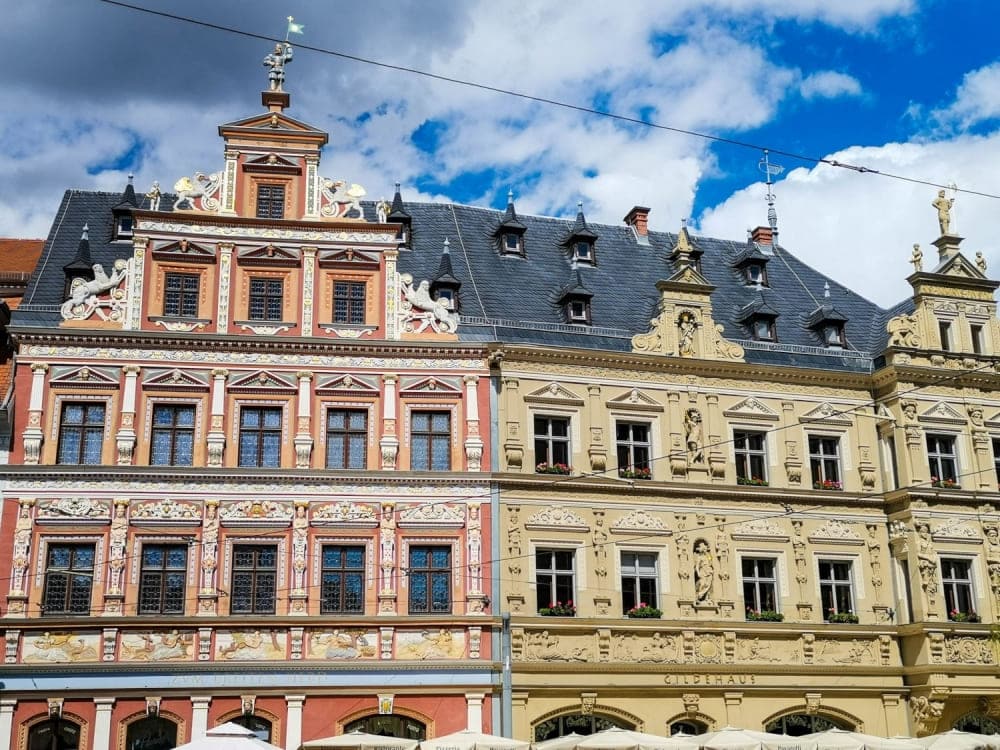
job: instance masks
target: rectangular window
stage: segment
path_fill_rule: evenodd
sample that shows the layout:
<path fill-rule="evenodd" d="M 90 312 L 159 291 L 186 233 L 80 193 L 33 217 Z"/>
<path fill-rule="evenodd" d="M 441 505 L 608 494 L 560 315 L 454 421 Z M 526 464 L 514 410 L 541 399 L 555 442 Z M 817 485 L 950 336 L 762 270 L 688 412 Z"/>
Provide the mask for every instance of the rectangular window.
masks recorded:
<path fill-rule="evenodd" d="M 535 552 L 537 605 L 538 609 L 548 608 L 559 605 L 568 607 L 575 597 L 575 578 L 574 551 L 567 549 L 540 549 Z"/>
<path fill-rule="evenodd" d="M 736 467 L 737 484 L 767 486 L 766 436 L 764 432 L 748 431 L 734 431 L 733 436 Z"/>
<path fill-rule="evenodd" d="M 283 281 L 279 279 L 251 278 L 250 282 L 248 316 L 250 321 L 281 321 L 283 317 Z"/>
<path fill-rule="evenodd" d="M 972 574 L 972 560 L 966 559 L 941 558 L 942 582 L 946 608 L 950 620 L 957 620 L 966 621 L 970 615 L 976 614 L 975 601 L 973 593 Z"/>
<path fill-rule="evenodd" d="M 282 437 L 282 409 L 278 407 L 255 407 L 243 406 L 240 411 L 240 438 L 238 463 L 240 467 L 251 467 L 274 468 L 280 466 L 281 441 Z"/>
<path fill-rule="evenodd" d="M 1000 482 L 1000 438 L 992 438 L 992 445 L 994 458 L 995 472 L 999 484 Z"/>
<path fill-rule="evenodd" d="M 621 552 L 621 574 L 623 613 L 627 614 L 630 609 L 644 605 L 651 607 L 658 608 L 657 574 L 657 554 L 649 552 Z"/>
<path fill-rule="evenodd" d="M 274 185 L 258 184 L 258 188 L 256 214 L 256 218 L 275 219 L 280 219 L 284 218 L 285 189 L 284 185 Z"/>
<path fill-rule="evenodd" d="M 57 463 L 64 464 L 96 465 L 101 464 L 104 435 L 106 404 L 96 403 L 64 403 L 62 407 L 57 458 Z"/>
<path fill-rule="evenodd" d="M 774 322 L 768 318 L 755 318 L 752 323 L 752 331 L 754 340 L 767 341 L 774 341 L 776 337 Z"/>
<path fill-rule="evenodd" d="M 534 420 L 534 432 L 535 460 L 538 465 L 544 464 L 548 467 L 559 465 L 570 467 L 570 454 L 569 431 L 570 422 L 568 418 L 558 417 L 536 416 Z"/>
<path fill-rule="evenodd" d="M 408 575 L 409 581 L 409 614 L 427 614 L 450 613 L 452 609 L 451 594 L 451 546 L 410 546 Z"/>
<path fill-rule="evenodd" d="M 49 544 L 47 554 L 42 610 L 44 615 L 90 614 L 91 596 L 95 572 L 95 547 L 91 544 Z"/>
<path fill-rule="evenodd" d="M 231 588 L 231 614 L 275 614 L 276 605 L 277 547 L 272 545 L 233 545 L 233 568 Z"/>
<path fill-rule="evenodd" d="M 326 469 L 366 469 L 367 421 L 367 412 L 363 410 L 337 409 L 328 409 L 327 414 L 327 426 L 326 430 L 327 452 Z"/>
<path fill-rule="evenodd" d="M 926 437 L 930 475 L 932 484 L 943 483 L 958 483 L 958 473 L 955 436 L 928 434 Z"/>
<path fill-rule="evenodd" d="M 819 566 L 821 601 L 825 619 L 829 619 L 832 614 L 850 614 L 855 612 L 853 595 L 852 568 L 851 561 L 842 561 L 820 560 Z"/>
<path fill-rule="evenodd" d="M 591 263 L 593 259 L 592 246 L 590 242 L 585 240 L 578 240 L 573 244 L 574 252 L 574 258 L 579 261 L 587 263 Z"/>
<path fill-rule="evenodd" d="M 416 411 L 411 414 L 411 470 L 426 471 L 448 471 L 451 467 L 451 454 L 450 450 L 451 440 L 450 413 L 446 411 Z"/>
<path fill-rule="evenodd" d="M 325 545 L 322 549 L 321 593 L 321 614 L 341 614 L 364 613 L 364 577 L 365 551 L 363 546 Z"/>
<path fill-rule="evenodd" d="M 758 613 L 770 611 L 779 612 L 776 571 L 777 565 L 775 558 L 743 558 L 741 562 L 744 604 L 748 619 L 752 618 L 752 613 Z"/>
<path fill-rule="evenodd" d="M 939 331 L 941 350 L 948 351 L 952 350 L 951 331 L 951 326 L 950 322 L 944 321 L 939 321 Z"/>
<path fill-rule="evenodd" d="M 985 353 L 985 346 L 984 329 L 982 325 L 974 324 L 970 324 L 970 331 L 973 354 L 981 354 Z"/>
<path fill-rule="evenodd" d="M 811 473 L 814 488 L 823 489 L 842 489 L 840 469 L 839 450 L 839 437 L 809 436 L 808 441 Z"/>
<path fill-rule="evenodd" d="M 616 422 L 616 441 L 618 468 L 620 474 L 624 472 L 632 474 L 639 473 L 644 475 L 649 473 L 651 468 L 650 461 L 651 450 L 650 443 L 650 425 L 645 423 Z"/>
<path fill-rule="evenodd" d="M 196 274 L 168 273 L 165 276 L 165 287 L 163 315 L 177 317 L 198 317 L 198 311 L 200 276 Z"/>
<path fill-rule="evenodd" d="M 146 544 L 142 545 L 138 614 L 183 614 L 185 609 L 185 587 L 188 545 L 184 544 L 177 545 L 159 544 Z"/>
<path fill-rule="evenodd" d="M 159 404 L 154 406 L 152 416 L 150 466 L 191 466 L 193 462 L 193 449 L 196 408 L 191 405 L 177 405 Z"/>
<path fill-rule="evenodd" d="M 523 254 L 523 249 L 521 235 L 515 232 L 507 232 L 503 234 L 503 244 L 505 253 L 519 254 Z"/>
<path fill-rule="evenodd" d="M 333 322 L 340 324 L 365 324 L 365 316 L 366 284 L 362 282 L 337 281 L 334 285 L 333 314 Z"/>

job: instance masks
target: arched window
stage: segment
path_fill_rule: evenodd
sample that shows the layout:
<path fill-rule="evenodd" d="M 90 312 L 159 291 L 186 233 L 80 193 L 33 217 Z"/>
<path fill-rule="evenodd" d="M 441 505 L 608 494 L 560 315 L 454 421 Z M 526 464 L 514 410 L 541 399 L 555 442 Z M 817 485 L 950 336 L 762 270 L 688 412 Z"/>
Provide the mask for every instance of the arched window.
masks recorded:
<path fill-rule="evenodd" d="M 671 723 L 669 727 L 669 734 L 672 736 L 676 734 L 681 733 L 692 735 L 701 734 L 708 731 L 708 726 L 701 722 L 693 720 L 682 720 Z"/>
<path fill-rule="evenodd" d="M 30 726 L 28 734 L 27 750 L 78 750 L 81 731 L 81 727 L 76 723 L 65 718 L 53 717 Z"/>
<path fill-rule="evenodd" d="M 244 714 L 230 720 L 231 722 L 249 729 L 254 732 L 257 738 L 267 742 L 271 742 L 272 726 L 272 722 L 267 719 L 251 714 Z"/>
<path fill-rule="evenodd" d="M 426 725 L 419 721 L 410 717 L 396 714 L 367 716 L 344 725 L 344 734 L 354 731 L 358 731 L 381 736 L 388 736 L 421 741 L 426 740 Z"/>
<path fill-rule="evenodd" d="M 614 727 L 626 729 L 635 729 L 634 725 L 619 719 L 595 714 L 590 715 L 574 714 L 568 714 L 548 719 L 537 724 L 534 730 L 534 741 L 537 742 L 563 736 L 574 732 L 581 735 L 589 735 L 602 730 Z"/>
<path fill-rule="evenodd" d="M 167 718 L 150 716 L 133 722 L 127 726 L 126 735 L 126 750 L 170 750 L 177 746 L 178 727 L 176 723 Z"/>
<path fill-rule="evenodd" d="M 974 712 L 974 713 L 967 714 L 956 721 L 953 728 L 957 730 L 982 734 L 995 734 L 1000 733 L 1000 722 L 989 717 L 983 714 Z"/>
<path fill-rule="evenodd" d="M 799 736 L 834 728 L 851 730 L 855 727 L 846 726 L 842 723 L 821 715 L 796 713 L 783 716 L 771 722 L 765 726 L 765 731 L 775 733 L 783 733 L 792 736 Z"/>

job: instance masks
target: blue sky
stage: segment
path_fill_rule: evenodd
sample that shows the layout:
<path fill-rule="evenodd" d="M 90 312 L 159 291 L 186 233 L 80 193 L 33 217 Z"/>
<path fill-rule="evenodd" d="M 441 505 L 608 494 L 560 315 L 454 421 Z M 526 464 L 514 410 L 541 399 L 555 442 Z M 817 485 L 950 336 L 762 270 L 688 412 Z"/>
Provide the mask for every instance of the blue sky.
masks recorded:
<path fill-rule="evenodd" d="M 308 44 L 806 155 L 838 159 L 912 177 L 1000 194 L 1000 54 L 993 38 L 1000 8 L 989 0 L 664 0 L 528 2 L 520 8 L 487 0 L 378 0 L 352 5 L 315 0 L 288 0 L 284 7 L 233 0 L 135 0 L 136 4 L 263 34 L 283 34 L 286 14 L 305 24 Z M 371 197 L 390 194 L 397 180 L 408 199 L 445 200 L 501 207 L 512 188 L 520 212 L 573 216 L 581 199 L 590 220 L 617 224 L 633 204 L 652 206 L 651 228 L 675 231 L 685 219 L 696 231 L 737 240 L 767 217 L 757 151 L 613 121 L 300 50 L 287 70 L 293 115 L 331 132 L 322 172 L 365 185 Z M 19 106 L 0 110 L 0 236 L 44 236 L 65 187 L 120 190 L 131 170 L 141 191 L 155 179 L 166 186 L 195 171 L 216 172 L 223 160 L 216 125 L 259 111 L 268 43 L 118 8 L 95 0 L 37 0 L 12 7 L 0 33 L 11 64 L 7 96 Z M 932 188 L 774 156 L 787 169 L 776 186 L 782 243 L 806 261 L 885 306 L 906 296 L 909 248 L 937 237 Z M 996 200 L 959 194 L 954 213 L 968 256 L 981 249 L 991 263 L 999 263 Z"/>

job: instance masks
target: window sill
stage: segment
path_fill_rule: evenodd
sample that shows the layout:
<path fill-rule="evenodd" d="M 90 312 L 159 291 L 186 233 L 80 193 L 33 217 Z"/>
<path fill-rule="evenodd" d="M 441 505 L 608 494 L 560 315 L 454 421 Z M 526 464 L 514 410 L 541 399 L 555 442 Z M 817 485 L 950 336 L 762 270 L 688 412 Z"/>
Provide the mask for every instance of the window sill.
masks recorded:
<path fill-rule="evenodd" d="M 753 479 L 737 478 L 737 486 L 756 487 L 768 487 L 770 483 L 766 480 Z"/>
<path fill-rule="evenodd" d="M 170 332 L 192 332 L 197 330 L 201 330 L 212 323 L 212 319 L 203 319 L 191 317 L 173 316 L 149 316 L 148 320 Z"/>
<path fill-rule="evenodd" d="M 233 324 L 243 330 L 247 331 L 260 335 L 271 335 L 290 330 L 297 327 L 297 323 L 293 322 L 273 321 L 258 320 L 252 321 L 244 321 L 234 320 Z"/>
<path fill-rule="evenodd" d="M 834 491 L 843 491 L 843 487 L 839 485 L 826 485 L 819 483 L 813 483 L 813 490 Z"/>
<path fill-rule="evenodd" d="M 332 333 L 342 338 L 348 338 L 355 339 L 365 335 L 369 335 L 378 330 L 378 326 L 374 325 L 360 324 L 336 323 L 319 323 L 320 329 L 326 333 Z"/>

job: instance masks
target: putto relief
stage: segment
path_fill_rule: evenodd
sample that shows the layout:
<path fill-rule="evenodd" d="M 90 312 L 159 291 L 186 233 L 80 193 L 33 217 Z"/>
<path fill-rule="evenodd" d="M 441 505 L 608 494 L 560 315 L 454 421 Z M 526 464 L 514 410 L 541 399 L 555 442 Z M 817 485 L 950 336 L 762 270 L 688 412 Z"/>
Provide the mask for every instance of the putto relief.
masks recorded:
<path fill-rule="evenodd" d="M 287 633 L 272 630 L 255 630 L 251 631 L 220 631 L 216 636 L 217 659 L 234 661 L 247 660 L 283 660 L 286 655 Z"/>
<path fill-rule="evenodd" d="M 307 658 L 317 660 L 346 660 L 361 659 L 372 660 L 378 658 L 378 644 L 379 640 L 377 630 L 366 631 L 358 629 L 315 630 L 309 635 Z"/>
<path fill-rule="evenodd" d="M 436 630 L 426 630 L 415 632 L 396 632 L 396 650 L 397 658 L 411 660 L 455 659 L 464 658 L 466 649 L 465 632 L 441 628 Z"/>
<path fill-rule="evenodd" d="M 100 660 L 101 635 L 96 633 L 87 634 L 79 633 L 45 632 L 41 634 L 30 636 L 24 639 L 22 650 L 22 660 L 26 663 L 96 662 Z"/>
<path fill-rule="evenodd" d="M 181 632 L 173 630 L 168 632 L 154 633 L 126 633 L 122 635 L 120 661 L 152 662 L 157 661 L 184 661 L 192 659 L 194 655 L 194 634 L 190 632 Z"/>

